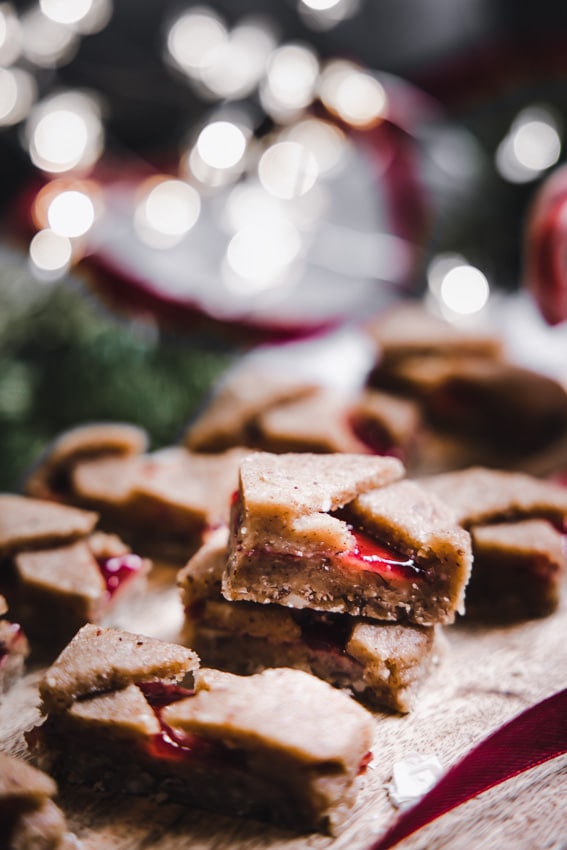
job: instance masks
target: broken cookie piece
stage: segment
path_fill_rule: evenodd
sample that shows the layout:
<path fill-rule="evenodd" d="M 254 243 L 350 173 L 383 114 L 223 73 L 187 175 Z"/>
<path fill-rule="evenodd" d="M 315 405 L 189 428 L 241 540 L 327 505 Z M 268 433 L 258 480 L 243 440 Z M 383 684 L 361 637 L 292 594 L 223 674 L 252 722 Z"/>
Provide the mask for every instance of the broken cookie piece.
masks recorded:
<path fill-rule="evenodd" d="M 196 454 L 182 447 L 171 447 L 154 453 L 124 456 L 107 456 L 77 462 L 70 473 L 71 488 L 70 498 L 77 504 L 100 512 L 102 526 L 117 532 L 138 551 L 167 563 L 183 564 L 200 545 L 205 529 L 228 519 L 230 496 L 236 486 L 238 465 L 248 451 L 239 447 L 219 454 Z"/>
<path fill-rule="evenodd" d="M 119 607 L 143 589 L 152 563 L 132 552 L 117 536 L 96 531 L 97 514 L 64 505 L 26 497 L 7 494 L 0 497 L 0 587 L 10 603 L 10 607 L 30 638 L 59 642 L 67 640 L 86 622 L 101 622 L 111 620 Z"/>
<path fill-rule="evenodd" d="M 426 427 L 419 456 L 411 466 L 412 474 L 425 474 L 435 468 L 430 459 L 431 449 L 439 454 L 439 471 L 463 467 L 473 463 L 511 468 L 538 463 L 541 453 L 543 461 L 550 444 L 564 440 L 567 433 L 567 390 L 552 378 L 516 364 L 507 359 L 501 342 L 495 334 L 478 334 L 455 327 L 427 310 L 424 306 L 415 304 L 389 311 L 368 328 L 377 347 L 376 361 L 367 378 L 368 387 L 389 391 L 418 404 Z M 444 458 L 439 452 L 448 437 L 450 444 Z"/>
<path fill-rule="evenodd" d="M 28 734 L 28 742 L 41 763 L 65 778 L 121 792 L 145 794 L 160 791 L 177 802 L 222 813 L 272 821 L 299 830 L 335 830 L 353 805 L 359 780 L 369 761 L 373 735 L 372 716 L 347 696 L 301 670 L 277 669 L 246 678 L 210 669 L 195 670 L 195 657 L 179 646 L 153 641 L 137 650 L 137 643 L 148 639 L 115 630 L 102 631 L 88 653 L 85 633 L 76 637 L 44 677 L 40 686 L 46 720 Z M 193 672 L 194 685 L 181 680 L 182 671 Z M 160 651 L 167 660 L 160 671 Z M 188 653 L 186 660 L 176 664 L 182 652 Z M 91 675 L 89 665 L 97 665 Z"/>
<path fill-rule="evenodd" d="M 546 616 L 558 607 L 562 580 L 566 570 L 565 525 L 567 518 L 567 489 L 556 483 L 535 478 L 527 474 L 473 467 L 469 469 L 425 478 L 421 484 L 452 507 L 462 526 L 471 532 L 474 560 L 470 583 L 467 589 L 467 616 L 501 621 Z"/>
<path fill-rule="evenodd" d="M 29 644 L 22 628 L 18 623 L 12 622 L 5 616 L 8 610 L 8 606 L 4 597 L 0 594 L 0 695 L 6 692 L 21 676 L 23 672 L 25 661 L 29 654 Z"/>
<path fill-rule="evenodd" d="M 422 625 L 451 622 L 464 606 L 464 592 L 471 568 L 470 536 L 455 522 L 451 510 L 412 481 L 397 481 L 403 474 L 403 465 L 394 458 L 357 455 L 328 455 L 255 453 L 241 463 L 239 492 L 234 502 L 227 568 L 223 582 L 223 596 L 232 601 L 274 602 L 284 605 Z"/>
<path fill-rule="evenodd" d="M 80 425 L 61 434 L 46 450 L 29 474 L 25 483 L 25 493 L 31 497 L 57 501 L 72 501 L 70 473 L 73 468 L 79 461 L 105 457 L 116 457 L 123 458 L 143 453 L 148 447 L 148 436 L 144 430 L 128 423 L 114 423 L 110 422 Z"/>
<path fill-rule="evenodd" d="M 194 648 L 205 665 L 245 675 L 273 667 L 292 667 L 305 670 L 337 687 L 350 690 L 356 698 L 370 705 L 404 713 L 411 710 L 424 683 L 444 648 L 443 637 L 438 627 L 403 625 L 311 610 L 246 602 L 229 602 L 221 597 L 221 580 L 226 565 L 228 530 L 223 528 L 215 531 L 179 574 L 178 581 L 186 614 L 185 642 Z"/>
<path fill-rule="evenodd" d="M 51 777 L 19 758 L 0 752 L 0 834 L 2 842 L 1 846 L 7 850 L 71 850 L 79 846 L 73 835 L 67 831 L 65 816 L 54 800 L 57 793 L 56 783 Z"/>

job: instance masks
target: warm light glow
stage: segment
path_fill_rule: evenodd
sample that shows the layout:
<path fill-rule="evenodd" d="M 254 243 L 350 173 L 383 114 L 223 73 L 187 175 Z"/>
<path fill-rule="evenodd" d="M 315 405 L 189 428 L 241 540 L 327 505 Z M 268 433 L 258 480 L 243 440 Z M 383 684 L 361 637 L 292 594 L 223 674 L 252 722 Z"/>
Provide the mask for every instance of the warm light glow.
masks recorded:
<path fill-rule="evenodd" d="M 235 124 L 228 121 L 216 121 L 204 127 L 197 139 L 196 148 L 201 159 L 207 166 L 215 169 L 226 170 L 234 168 L 242 159 L 246 150 L 247 140 L 243 130 Z"/>
<path fill-rule="evenodd" d="M 28 60 L 39 67 L 52 68 L 70 61 L 75 54 L 79 44 L 79 37 L 70 27 L 56 22 L 48 18 L 38 9 L 33 9 L 21 17 L 21 24 L 23 44 L 23 53 Z"/>
<path fill-rule="evenodd" d="M 38 123 L 35 129 L 33 139 L 32 159 L 37 166 L 57 172 L 67 170 L 77 165 L 80 161 L 87 144 L 88 136 L 85 122 L 81 116 L 68 110 L 56 110 L 44 116 Z"/>
<path fill-rule="evenodd" d="M 36 85 L 33 76 L 26 71 L 16 68 L 4 69 L 0 67 L 0 126 L 7 126 L 16 124 L 26 118 L 32 106 L 36 96 Z"/>
<path fill-rule="evenodd" d="M 312 153 L 315 158 L 318 167 L 319 173 L 323 174 L 334 171 L 342 162 L 346 152 L 347 142 L 343 132 L 329 122 L 313 118 L 309 118 L 291 125 L 283 131 L 280 137 L 283 140 L 296 142 L 302 145 Z"/>
<path fill-rule="evenodd" d="M 45 279 L 55 279 L 65 273 L 69 268 L 72 257 L 72 246 L 69 238 L 59 235 L 48 229 L 44 229 L 35 234 L 30 244 L 29 253 L 33 269 L 37 272 L 39 277 Z"/>
<path fill-rule="evenodd" d="M 430 262 L 427 268 L 427 280 L 429 289 L 432 294 L 439 299 L 441 291 L 441 286 L 447 274 L 454 268 L 459 267 L 468 266 L 466 259 L 462 255 L 454 253 L 442 253 L 435 256 Z"/>
<path fill-rule="evenodd" d="M 318 176 L 318 169 L 315 157 L 305 146 L 293 141 L 283 141 L 270 146 L 263 154 L 258 164 L 258 174 L 261 184 L 268 192 L 276 197 L 284 199 L 291 199 L 306 194 L 314 185 Z"/>
<path fill-rule="evenodd" d="M 531 107 L 521 111 L 514 121 L 508 133 L 503 139 L 497 149 L 495 157 L 496 167 L 503 178 L 514 183 L 526 183 L 535 179 L 544 171 L 557 163 L 561 153 L 561 141 L 556 122 L 551 112 L 541 107 Z"/>
<path fill-rule="evenodd" d="M 71 25 L 80 21 L 88 15 L 93 5 L 93 0 L 40 0 L 39 5 L 44 15 L 55 22 L 67 25 Z"/>
<path fill-rule="evenodd" d="M 298 11 L 300 16 L 305 22 L 309 26 L 313 29 L 320 31 L 328 30 L 355 14 L 359 7 L 359 0 L 298 0 Z"/>
<path fill-rule="evenodd" d="M 181 15 L 172 23 L 167 36 L 167 49 L 175 64 L 191 76 L 200 75 L 201 71 L 209 63 L 211 54 L 217 47 L 225 42 L 228 36 L 226 27 L 220 17 L 208 9 L 202 8 L 196 8 Z"/>
<path fill-rule="evenodd" d="M 548 123 L 540 120 L 533 120 L 525 123 L 517 130 L 513 137 L 513 145 L 515 154 L 519 163 L 526 167 L 535 171 L 542 171 L 552 166 L 558 161 L 561 150 L 561 143 L 559 135 L 556 129 Z"/>
<path fill-rule="evenodd" d="M 295 112 L 303 109 L 312 102 L 319 70 L 319 63 L 316 55 L 311 48 L 297 44 L 287 44 L 274 51 L 270 59 L 261 92 L 261 98 L 265 109 L 271 114 L 280 115 L 278 113 Z"/>
<path fill-rule="evenodd" d="M 440 297 L 443 305 L 457 314 L 468 315 L 478 312 L 486 305 L 489 295 L 489 285 L 486 277 L 479 269 L 469 265 L 460 265 L 452 268 L 445 274 L 440 287 Z"/>
<path fill-rule="evenodd" d="M 314 11 L 326 11 L 341 4 L 341 0 L 301 0 L 301 3 L 308 8 Z"/>
<path fill-rule="evenodd" d="M 30 157 L 35 165 L 45 171 L 53 173 L 65 172 L 77 168 L 87 168 L 95 162 L 102 150 L 102 127 L 99 110 L 95 101 L 87 95 L 71 93 L 57 95 L 39 105 L 33 110 L 26 128 L 30 146 Z"/>
<path fill-rule="evenodd" d="M 89 196 L 83 192 L 75 190 L 67 190 L 56 195 L 50 203 L 47 214 L 49 226 L 55 234 L 72 238 L 82 236 L 90 230 L 95 220 L 95 208 L 93 202 Z"/>
<path fill-rule="evenodd" d="M 385 91 L 381 83 L 369 73 L 350 63 L 342 60 L 336 60 L 328 64 L 321 74 L 319 86 L 319 94 L 325 106 L 344 121 L 357 127 L 371 127 L 384 117 L 387 105 L 387 99 Z"/>
<path fill-rule="evenodd" d="M 281 222 L 279 227 L 275 227 L 273 221 L 266 224 L 268 225 L 247 228 L 236 233 L 228 245 L 226 258 L 228 266 L 237 278 L 227 278 L 227 284 L 234 290 L 250 293 L 272 287 L 282 282 L 290 267 L 298 257 L 301 249 L 301 237 L 292 224 Z"/>
<path fill-rule="evenodd" d="M 222 42 L 209 53 L 208 60 L 201 70 L 200 80 L 209 92 L 216 98 L 232 99 L 241 98 L 251 93 L 257 85 L 264 73 L 267 60 L 275 45 L 273 33 L 262 23 L 251 21 L 241 23 L 230 32 L 227 39 Z"/>
<path fill-rule="evenodd" d="M 20 54 L 22 45 L 22 37 L 20 25 L 18 18 L 11 3 L 0 3 L 0 65 L 7 67 L 17 60 Z"/>
<path fill-rule="evenodd" d="M 200 196 L 194 188 L 185 182 L 175 179 L 151 179 L 142 190 L 141 197 L 135 212 L 135 226 L 140 239 L 153 247 L 160 248 L 171 247 L 181 241 L 197 222 L 200 214 L 201 206 Z"/>

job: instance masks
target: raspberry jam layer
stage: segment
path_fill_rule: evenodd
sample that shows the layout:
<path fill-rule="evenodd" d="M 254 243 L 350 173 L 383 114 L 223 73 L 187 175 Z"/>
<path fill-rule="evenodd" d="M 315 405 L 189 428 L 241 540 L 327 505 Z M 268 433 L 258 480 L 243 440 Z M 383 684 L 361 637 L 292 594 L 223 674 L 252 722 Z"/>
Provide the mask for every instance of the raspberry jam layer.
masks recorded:
<path fill-rule="evenodd" d="M 373 454 L 384 456 L 393 456 L 401 458 L 403 454 L 399 446 L 396 445 L 384 428 L 367 417 L 352 415 L 348 421 L 348 425 L 356 438 Z"/>
<path fill-rule="evenodd" d="M 350 529 L 356 540 L 355 548 L 338 556 L 342 563 L 349 567 L 377 573 L 389 579 L 408 580 L 413 580 L 426 577 L 426 572 L 416 561 L 413 556 L 406 556 L 384 543 L 379 542 L 370 536 L 352 527 Z"/>
<path fill-rule="evenodd" d="M 163 709 L 174 703 L 194 696 L 195 691 L 173 684 L 159 682 L 137 683 L 159 722 L 162 731 L 153 738 L 149 746 L 150 755 L 155 758 L 177 761 L 191 762 L 196 760 L 217 765 L 223 764 L 237 766 L 242 760 L 243 754 L 236 750 L 230 749 L 220 742 L 208 739 L 191 733 L 181 732 L 170 727 L 162 718 Z"/>
<path fill-rule="evenodd" d="M 121 585 L 139 573 L 143 565 L 143 561 L 141 557 L 132 553 L 106 558 L 97 559 L 98 566 L 105 582 L 107 591 L 111 596 L 118 590 Z"/>

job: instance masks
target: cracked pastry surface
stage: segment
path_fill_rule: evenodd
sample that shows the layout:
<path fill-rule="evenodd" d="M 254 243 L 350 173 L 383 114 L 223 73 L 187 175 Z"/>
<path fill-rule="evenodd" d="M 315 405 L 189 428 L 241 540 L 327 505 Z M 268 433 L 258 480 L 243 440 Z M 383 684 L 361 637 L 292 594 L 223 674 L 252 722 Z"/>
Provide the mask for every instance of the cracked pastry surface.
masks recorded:
<path fill-rule="evenodd" d="M 240 674 L 251 674 L 269 667 L 294 667 L 308 671 L 337 687 L 348 689 L 365 704 L 405 713 L 412 709 L 428 676 L 443 654 L 445 646 L 443 636 L 437 627 L 402 625 L 324 612 L 248 602 L 229 602 L 221 597 L 221 583 L 227 556 L 227 528 L 217 530 L 177 576 L 185 612 L 185 642 L 196 650 L 204 664 Z"/>
<path fill-rule="evenodd" d="M 86 782 L 122 792 L 147 793 L 160 789 L 177 801 L 230 814 L 269 820 L 301 830 L 334 830 L 347 817 L 369 758 L 373 735 L 372 715 L 347 696 L 303 671 L 281 668 L 243 677 L 211 669 L 197 669 L 198 660 L 191 650 L 111 629 L 99 630 L 97 652 L 91 651 L 92 627 L 85 627 L 46 673 L 40 684 L 44 722 L 28 733 L 28 741 L 39 761 L 72 781 Z M 190 688 L 183 678 L 190 671 L 195 682 Z"/>
<path fill-rule="evenodd" d="M 450 509 L 412 481 L 398 481 L 403 474 L 403 465 L 393 458 L 350 455 L 269 454 L 256 452 L 241 464 L 239 493 L 233 505 L 229 557 L 222 590 L 226 599 L 282 604 L 425 625 L 452 622 L 456 612 L 461 610 L 471 565 L 470 537 L 455 521 Z"/>

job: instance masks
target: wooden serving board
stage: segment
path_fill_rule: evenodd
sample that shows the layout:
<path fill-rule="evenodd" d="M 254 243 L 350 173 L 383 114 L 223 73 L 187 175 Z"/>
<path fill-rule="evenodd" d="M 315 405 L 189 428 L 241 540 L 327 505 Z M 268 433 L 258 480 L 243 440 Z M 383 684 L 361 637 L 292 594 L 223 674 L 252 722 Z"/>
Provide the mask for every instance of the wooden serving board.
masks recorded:
<path fill-rule="evenodd" d="M 226 818 L 185 808 L 157 798 L 108 795 L 94 788 L 60 786 L 59 802 L 83 850 L 274 850 L 367 850 L 397 816 L 386 789 L 394 764 L 411 752 L 436 755 L 446 768 L 456 762 L 482 738 L 525 709 L 567 685 L 567 591 L 561 609 L 548 618 L 507 627 L 483 628 L 460 624 L 446 629 L 449 647 L 445 658 L 423 689 L 418 707 L 407 717 L 376 713 L 376 733 L 373 762 L 366 774 L 356 807 L 340 836 L 333 838 L 321 835 L 298 835 L 252 821 Z M 498 848 L 564 850 L 567 846 L 567 757 L 560 757 L 529 771 L 485 793 L 439 819 L 398 845 L 406 850 L 439 850 L 461 848 L 480 850 Z M 149 595 L 129 612 L 120 626 L 166 639 L 175 639 L 183 615 L 175 583 L 175 570 L 165 567 L 155 569 Z M 27 674 L 0 703 L 0 750 L 27 756 L 23 733 L 39 720 L 37 684 L 43 669 L 34 666 L 32 656 Z"/>

